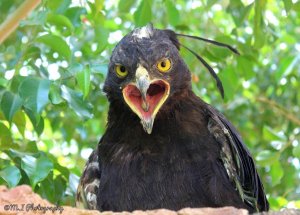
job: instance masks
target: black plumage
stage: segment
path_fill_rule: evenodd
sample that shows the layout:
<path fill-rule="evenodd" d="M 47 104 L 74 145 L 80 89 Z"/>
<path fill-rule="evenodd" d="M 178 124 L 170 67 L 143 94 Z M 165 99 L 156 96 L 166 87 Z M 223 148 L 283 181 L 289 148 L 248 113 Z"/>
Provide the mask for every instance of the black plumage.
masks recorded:
<path fill-rule="evenodd" d="M 109 70 L 104 89 L 106 93 L 110 104 L 109 108 L 107 128 L 98 146 L 89 158 L 79 184 L 77 196 L 77 203 L 91 209 L 119 211 L 127 211 L 165 208 L 176 210 L 186 207 L 210 207 L 233 206 L 247 209 L 251 212 L 268 210 L 268 204 L 263 187 L 251 156 L 237 131 L 225 117 L 194 94 L 191 88 L 191 74 L 178 52 L 180 45 L 174 32 L 169 30 L 158 30 L 149 25 L 142 28 L 136 29 L 124 37 L 113 51 L 109 66 Z"/>

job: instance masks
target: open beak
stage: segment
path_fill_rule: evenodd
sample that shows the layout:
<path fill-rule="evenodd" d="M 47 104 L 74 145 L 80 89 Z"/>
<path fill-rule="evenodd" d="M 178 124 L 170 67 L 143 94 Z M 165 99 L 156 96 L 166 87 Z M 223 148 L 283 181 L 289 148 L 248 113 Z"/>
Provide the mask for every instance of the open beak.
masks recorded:
<path fill-rule="evenodd" d="M 136 79 L 135 83 L 131 83 L 126 86 L 123 90 L 123 96 L 125 101 L 132 110 L 133 112 L 137 114 L 140 119 L 144 129 L 148 134 L 151 134 L 155 117 L 161 107 L 168 97 L 170 90 L 170 85 L 165 81 L 161 79 L 150 80 L 148 72 L 143 66 L 139 66 L 136 71 Z"/>

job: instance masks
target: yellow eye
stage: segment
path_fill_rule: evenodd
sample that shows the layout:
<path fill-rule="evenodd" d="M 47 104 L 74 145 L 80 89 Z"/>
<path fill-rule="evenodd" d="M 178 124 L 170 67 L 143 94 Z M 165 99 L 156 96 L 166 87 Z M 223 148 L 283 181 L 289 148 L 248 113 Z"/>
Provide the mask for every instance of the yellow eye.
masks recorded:
<path fill-rule="evenodd" d="M 128 71 L 125 66 L 121 65 L 116 65 L 115 67 L 115 71 L 118 77 L 123 78 L 127 76 L 128 72 Z"/>
<path fill-rule="evenodd" d="M 158 61 L 157 65 L 157 69 L 161 72 L 168 72 L 170 70 L 171 66 L 171 61 L 169 59 L 165 58 L 163 59 L 159 61 Z"/>

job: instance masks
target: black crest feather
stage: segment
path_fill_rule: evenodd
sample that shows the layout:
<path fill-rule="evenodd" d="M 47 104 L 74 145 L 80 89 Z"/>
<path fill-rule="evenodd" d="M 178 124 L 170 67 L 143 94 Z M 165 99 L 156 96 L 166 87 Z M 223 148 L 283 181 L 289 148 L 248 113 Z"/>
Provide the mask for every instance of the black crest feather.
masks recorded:
<path fill-rule="evenodd" d="M 183 47 L 192 53 L 208 70 L 214 79 L 216 80 L 217 86 L 220 92 L 223 99 L 224 99 L 224 89 L 221 81 L 211 66 L 200 56 L 195 52 L 186 46 L 182 44 L 179 44 Z"/>
<path fill-rule="evenodd" d="M 212 40 L 196 36 L 181 34 L 177 34 L 176 32 L 176 36 L 181 36 L 190 38 L 204 41 L 212 44 L 218 46 L 228 48 L 228 49 L 236 54 L 240 55 L 240 52 L 239 54 L 238 50 L 227 44 Z"/>
<path fill-rule="evenodd" d="M 239 54 L 238 50 L 227 44 L 212 40 L 196 36 L 181 34 L 176 33 L 172 31 L 169 31 L 174 33 L 169 37 L 176 46 L 179 50 L 179 46 L 181 46 L 188 50 L 190 52 L 207 68 L 209 72 L 216 81 L 217 86 L 220 92 L 223 99 L 224 99 L 224 89 L 221 81 L 214 70 L 213 69 L 202 57 L 192 50 L 186 46 L 181 43 L 179 43 L 176 37 L 176 36 L 180 36 L 195 39 L 200 40 L 205 42 L 210 43 L 214 45 L 227 48 L 234 53 L 238 55 L 240 55 Z M 174 38 L 175 36 L 176 40 Z"/>

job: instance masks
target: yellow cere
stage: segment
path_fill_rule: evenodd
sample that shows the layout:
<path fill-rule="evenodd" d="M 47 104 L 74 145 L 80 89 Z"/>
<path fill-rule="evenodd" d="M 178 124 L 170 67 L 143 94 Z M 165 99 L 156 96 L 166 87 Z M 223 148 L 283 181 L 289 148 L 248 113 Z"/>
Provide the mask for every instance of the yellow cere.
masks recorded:
<path fill-rule="evenodd" d="M 123 78 L 127 76 L 128 72 L 128 71 L 125 66 L 121 65 L 116 65 L 115 67 L 115 71 L 118 77 Z"/>
<path fill-rule="evenodd" d="M 170 70 L 171 66 L 171 61 L 169 59 L 165 58 L 163 59 L 159 61 L 158 61 L 157 65 L 157 69 L 161 72 L 168 72 Z"/>

